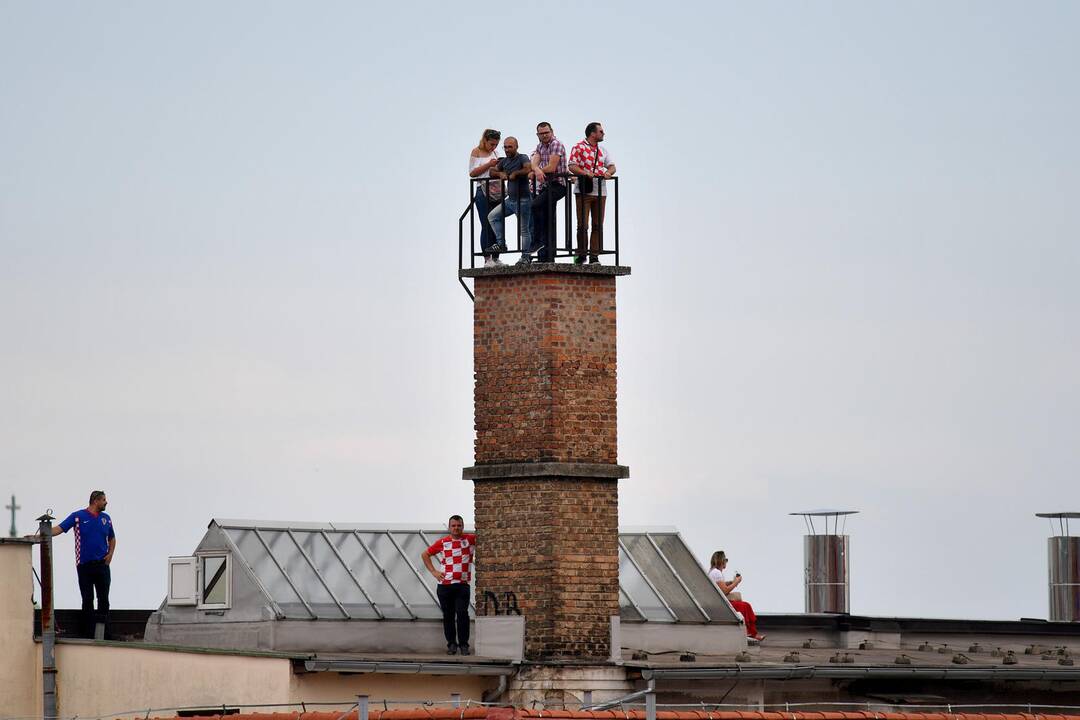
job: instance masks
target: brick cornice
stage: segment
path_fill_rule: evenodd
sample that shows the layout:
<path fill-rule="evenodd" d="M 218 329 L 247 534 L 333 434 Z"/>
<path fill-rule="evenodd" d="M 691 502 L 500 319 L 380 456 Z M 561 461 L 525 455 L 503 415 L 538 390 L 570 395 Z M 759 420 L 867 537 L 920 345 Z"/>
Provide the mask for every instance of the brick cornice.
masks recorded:
<path fill-rule="evenodd" d="M 462 475 L 463 480 L 551 478 L 579 479 L 584 478 L 609 479 L 624 479 L 629 477 L 629 466 L 601 463 L 537 462 L 535 463 L 497 463 L 471 466 L 463 468 Z"/>

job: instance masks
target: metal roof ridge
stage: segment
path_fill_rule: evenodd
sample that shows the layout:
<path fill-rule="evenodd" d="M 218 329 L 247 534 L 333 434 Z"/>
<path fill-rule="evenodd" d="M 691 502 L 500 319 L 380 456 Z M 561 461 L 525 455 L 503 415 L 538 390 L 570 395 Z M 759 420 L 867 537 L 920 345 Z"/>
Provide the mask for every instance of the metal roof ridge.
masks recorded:
<path fill-rule="evenodd" d="M 282 530 L 290 529 L 297 530 L 319 530 L 351 532 L 355 530 L 371 532 L 420 532 L 433 533 L 446 532 L 446 528 L 438 523 L 361 523 L 326 521 L 305 521 L 228 518 L 215 518 L 209 523 L 222 528 Z"/>
<path fill-rule="evenodd" d="M 363 523 L 332 521 L 312 521 L 269 519 L 225 518 L 213 517 L 211 523 L 223 528 L 252 529 L 291 529 L 298 530 L 315 529 L 351 532 L 355 530 L 373 532 L 387 531 L 398 532 L 419 532 L 435 533 L 447 531 L 443 525 L 435 523 L 396 522 L 392 523 Z M 676 535 L 680 534 L 678 527 L 670 525 L 631 525 L 618 527 L 619 534 L 631 534 Z"/>

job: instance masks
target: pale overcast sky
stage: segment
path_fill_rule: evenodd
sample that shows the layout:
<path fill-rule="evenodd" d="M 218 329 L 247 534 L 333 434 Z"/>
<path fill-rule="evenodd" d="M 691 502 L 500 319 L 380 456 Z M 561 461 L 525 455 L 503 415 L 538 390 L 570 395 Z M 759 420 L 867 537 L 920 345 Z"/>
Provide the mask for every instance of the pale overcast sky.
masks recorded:
<path fill-rule="evenodd" d="M 449 4 L 41 2 L 0 0 L 0 496 L 18 495 L 21 533 L 48 507 L 61 518 L 103 487 L 118 532 L 113 607 L 156 607 L 165 593 L 166 556 L 191 553 L 211 517 L 433 523 L 458 510 L 471 521 L 471 486 L 459 477 L 472 458 L 471 306 L 456 280 L 456 219 L 465 204 L 467 154 L 487 125 L 520 137 L 528 149 L 536 121 L 549 120 L 567 145 L 579 139 L 588 120 L 602 120 L 620 169 L 622 259 L 634 272 L 619 281 L 619 458 L 632 469 L 620 495 L 623 525 L 675 525 L 702 561 L 722 547 L 746 578 L 744 593 L 760 612 L 802 611 L 802 523 L 788 512 L 821 506 L 852 508 L 852 611 L 863 614 L 984 618 L 1046 617 L 1046 526 L 1033 512 L 1080 509 L 1080 83 L 1080 4 L 1073 2 L 866 2 Z M 79 605 L 69 535 L 58 539 L 58 605 Z"/>

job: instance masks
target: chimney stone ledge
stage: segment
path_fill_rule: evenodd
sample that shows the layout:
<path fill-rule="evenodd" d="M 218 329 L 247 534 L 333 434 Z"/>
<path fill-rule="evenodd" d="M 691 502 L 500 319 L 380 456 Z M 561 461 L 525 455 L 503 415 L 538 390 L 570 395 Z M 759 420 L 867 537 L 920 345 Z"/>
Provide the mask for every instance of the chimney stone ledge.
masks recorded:
<path fill-rule="evenodd" d="M 489 479 L 536 478 L 540 477 L 576 479 L 587 478 L 614 479 L 624 479 L 629 477 L 629 466 L 600 463 L 547 462 L 517 462 L 515 463 L 497 463 L 476 465 L 463 468 L 462 479 L 470 481 Z"/>

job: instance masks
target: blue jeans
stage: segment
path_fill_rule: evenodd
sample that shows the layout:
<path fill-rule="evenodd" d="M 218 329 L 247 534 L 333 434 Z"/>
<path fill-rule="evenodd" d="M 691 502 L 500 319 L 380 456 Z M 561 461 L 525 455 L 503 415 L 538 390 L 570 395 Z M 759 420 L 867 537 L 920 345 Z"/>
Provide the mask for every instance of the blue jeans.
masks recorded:
<path fill-rule="evenodd" d="M 480 239 L 480 243 L 482 251 L 486 252 L 489 247 L 495 243 L 495 237 L 488 219 L 490 208 L 489 202 L 483 190 L 484 184 L 480 183 L 474 195 L 474 202 L 477 213 L 480 219 L 481 228 Z M 499 257 L 496 252 L 495 257 Z"/>
<path fill-rule="evenodd" d="M 519 223 L 521 246 L 523 252 L 531 251 L 532 198 L 527 195 L 519 198 L 508 197 L 491 211 L 488 217 L 497 242 L 503 242 L 505 230 L 504 217 L 517 214 L 519 218 Z"/>

